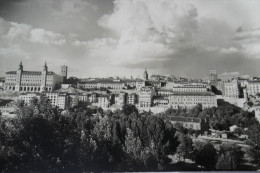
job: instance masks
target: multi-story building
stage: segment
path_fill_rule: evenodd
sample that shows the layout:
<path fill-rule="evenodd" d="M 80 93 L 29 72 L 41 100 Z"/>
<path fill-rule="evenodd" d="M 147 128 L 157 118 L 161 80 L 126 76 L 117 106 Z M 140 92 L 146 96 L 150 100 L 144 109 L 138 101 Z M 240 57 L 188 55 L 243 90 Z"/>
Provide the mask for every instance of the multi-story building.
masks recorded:
<path fill-rule="evenodd" d="M 178 123 L 182 124 L 183 126 L 184 127 L 189 129 L 198 130 L 203 132 L 209 130 L 209 124 L 207 120 L 205 119 L 190 117 L 179 117 L 181 116 L 174 117 L 174 116 L 169 118 L 171 123 L 173 124 Z"/>
<path fill-rule="evenodd" d="M 7 91 L 16 91 L 33 92 L 52 91 L 58 88 L 63 81 L 63 77 L 58 75 L 51 71 L 48 71 L 48 67 L 47 66 L 45 62 L 45 64 L 42 71 L 24 71 L 23 68 L 22 62 L 21 62 L 17 71 L 12 71 L 6 72 L 4 89 Z"/>
<path fill-rule="evenodd" d="M 170 89 L 174 90 L 172 91 L 185 92 L 203 92 L 207 91 L 210 87 L 211 86 L 207 84 L 209 83 L 199 82 L 167 82 L 165 88 Z"/>
<path fill-rule="evenodd" d="M 174 93 L 172 92 L 174 91 L 167 89 L 157 89 L 156 92 L 158 96 L 168 96 Z"/>
<path fill-rule="evenodd" d="M 52 106 L 56 106 L 60 109 L 66 109 L 69 105 L 69 97 L 68 93 L 54 92 L 44 92 L 43 95 L 48 98 L 51 102 Z"/>
<path fill-rule="evenodd" d="M 222 94 L 224 97 L 231 98 L 239 98 L 239 87 L 237 79 L 234 79 L 228 82 L 224 82 L 223 85 L 224 85 Z"/>
<path fill-rule="evenodd" d="M 249 97 L 251 95 L 254 96 L 258 93 L 260 93 L 260 80 L 258 79 L 253 79 L 255 80 L 251 80 L 245 81 L 245 84 L 244 84 L 246 87 L 247 93 Z"/>
<path fill-rule="evenodd" d="M 145 86 L 145 81 L 141 80 L 137 80 L 136 83 L 136 90 L 140 90 L 141 88 Z"/>
<path fill-rule="evenodd" d="M 40 99 L 40 94 L 38 93 L 23 93 L 19 95 L 19 100 L 23 100 L 25 104 L 29 105 L 30 104 L 32 99 L 35 98 Z"/>
<path fill-rule="evenodd" d="M 177 86 L 172 88 L 173 91 L 176 92 L 206 92 L 208 90 L 207 87 L 206 87 L 202 85 L 187 85 L 183 86 Z"/>
<path fill-rule="evenodd" d="M 100 95 L 99 97 L 98 95 L 98 99 L 97 106 L 98 106 L 102 108 L 109 108 L 111 101 L 111 100 L 110 96 L 106 95 Z"/>
<path fill-rule="evenodd" d="M 153 106 L 162 107 L 168 107 L 169 103 L 169 99 L 166 95 L 165 97 L 161 96 L 154 96 L 153 101 Z"/>
<path fill-rule="evenodd" d="M 127 104 L 131 104 L 134 105 L 138 103 L 138 101 L 137 94 L 135 93 L 128 93 L 127 96 Z"/>
<path fill-rule="evenodd" d="M 217 107 L 217 98 L 215 94 L 211 92 L 189 92 L 191 93 L 185 92 L 176 92 L 169 96 L 169 105 L 170 105 L 175 109 L 177 109 L 181 107 L 184 108 L 188 108 L 188 109 L 192 108 L 198 104 L 202 104 L 202 108 L 205 109 L 203 108 Z"/>
<path fill-rule="evenodd" d="M 126 103 L 127 94 L 123 92 L 119 92 L 121 93 L 115 95 L 115 104 L 120 105 L 125 105 Z"/>
<path fill-rule="evenodd" d="M 152 99 L 154 95 L 155 97 L 155 88 L 151 86 L 144 86 L 146 87 L 142 87 L 140 90 L 139 95 L 139 107 L 151 107 L 152 105 Z"/>
<path fill-rule="evenodd" d="M 253 107 L 254 112 L 255 110 L 255 117 L 260 123 L 260 104 L 255 105 Z"/>
<path fill-rule="evenodd" d="M 84 82 L 79 82 L 77 83 L 77 87 L 83 89 L 98 89 L 102 88 L 113 89 L 122 89 L 126 87 L 126 84 L 124 82 L 118 81 L 86 81 Z"/>

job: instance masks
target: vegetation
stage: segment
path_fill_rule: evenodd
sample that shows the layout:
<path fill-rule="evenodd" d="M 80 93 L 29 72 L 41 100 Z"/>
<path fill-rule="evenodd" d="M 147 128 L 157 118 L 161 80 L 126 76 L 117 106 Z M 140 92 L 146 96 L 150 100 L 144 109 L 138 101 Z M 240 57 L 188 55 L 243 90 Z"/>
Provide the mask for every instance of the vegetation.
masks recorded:
<path fill-rule="evenodd" d="M 243 154 L 240 148 L 234 145 L 221 145 L 219 149 L 214 148 L 212 144 L 205 142 L 194 142 L 188 131 L 179 124 L 172 125 L 169 121 L 162 116 L 152 115 L 148 112 L 140 114 L 135 107 L 130 105 L 125 105 L 122 110 L 104 112 L 101 108 L 90 108 L 83 104 L 65 111 L 61 111 L 51 106 L 50 101 L 43 97 L 38 100 L 34 98 L 29 105 L 25 105 L 23 101 L 16 102 L 17 110 L 17 117 L 10 119 L 3 118 L 0 113 L 0 172 L 64 172 L 115 171 L 164 171 L 185 170 L 188 166 L 187 159 L 194 161 L 196 170 L 239 170 L 242 160 Z M 259 124 L 255 123 L 251 114 L 237 109 L 219 108 L 214 108 L 202 110 L 201 106 L 200 105 L 190 110 L 175 110 L 169 109 L 165 114 L 201 117 L 209 116 L 217 119 L 217 123 L 221 123 L 220 117 L 227 119 L 230 124 L 235 124 L 240 123 L 241 128 L 245 127 L 249 124 L 253 124 L 248 130 L 250 140 L 252 144 L 252 148 L 247 152 L 259 162 L 259 147 L 260 141 L 257 133 L 259 133 Z M 179 157 L 180 161 L 175 164 L 179 169 L 173 166 L 171 162 L 170 155 L 175 155 Z M 244 123 L 238 120 L 243 118 Z M 217 127 L 227 126 L 220 124 L 223 126 L 212 126 Z M 256 149 L 257 152 L 251 152 Z M 200 165 L 199 169 L 196 165 Z M 230 118 L 225 118 L 225 115 Z"/>

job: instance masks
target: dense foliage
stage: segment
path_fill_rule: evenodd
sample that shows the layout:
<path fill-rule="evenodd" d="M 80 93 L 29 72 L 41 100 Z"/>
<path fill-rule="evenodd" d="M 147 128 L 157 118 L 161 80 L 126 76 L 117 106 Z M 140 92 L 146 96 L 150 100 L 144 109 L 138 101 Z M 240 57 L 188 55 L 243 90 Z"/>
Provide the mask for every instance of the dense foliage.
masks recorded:
<path fill-rule="evenodd" d="M 221 144 L 219 149 L 208 142 L 195 140 L 181 124 L 172 125 L 164 116 L 152 115 L 149 113 L 139 113 L 135 106 L 129 105 L 125 105 L 122 110 L 118 110 L 114 112 L 108 111 L 104 112 L 101 108 L 90 108 L 83 104 L 65 111 L 61 111 L 52 107 L 48 99 L 42 97 L 40 100 L 33 99 L 29 105 L 25 105 L 21 100 L 16 103 L 17 109 L 15 118 L 3 118 L 0 113 L 0 172 L 75 172 L 104 171 L 168 171 L 183 170 L 187 165 L 179 165 L 179 168 L 173 167 L 170 155 L 176 155 L 179 160 L 176 164 L 180 163 L 184 164 L 187 159 L 195 162 L 195 166 L 196 170 L 239 170 L 242 162 L 243 153 L 240 147 L 233 145 Z M 244 133 L 243 128 L 249 126 L 247 132 L 252 145 L 247 154 L 254 158 L 254 161 L 259 163 L 260 153 L 259 125 L 251 113 L 241 111 L 235 107 L 225 107 L 204 109 L 199 105 L 190 110 L 182 109 L 176 110 L 170 109 L 166 111 L 166 116 L 179 116 L 208 117 L 212 119 L 211 126 L 218 129 L 233 124 L 240 125 L 241 129 L 237 133 Z"/>
<path fill-rule="evenodd" d="M 126 107 L 121 111 L 104 113 L 100 109 L 96 110 L 85 107 L 77 107 L 63 112 L 51 107 L 48 99 L 42 98 L 41 101 L 33 99 L 28 107 L 22 102 L 17 102 L 17 117 L 10 119 L 5 119 L 1 118 L 0 135 L 0 171 L 13 171 L 17 172 L 24 171 L 62 172 L 67 171 L 127 171 L 165 170 L 170 161 L 167 155 L 175 153 L 178 143 L 175 134 L 175 130 L 171 124 L 156 116 L 139 114 L 133 106 Z"/>

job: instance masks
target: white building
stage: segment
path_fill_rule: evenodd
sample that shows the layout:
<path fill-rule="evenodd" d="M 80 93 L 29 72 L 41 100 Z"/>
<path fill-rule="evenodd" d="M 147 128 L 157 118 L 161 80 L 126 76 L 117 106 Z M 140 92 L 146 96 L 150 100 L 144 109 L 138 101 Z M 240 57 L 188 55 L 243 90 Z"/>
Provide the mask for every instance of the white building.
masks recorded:
<path fill-rule="evenodd" d="M 224 82 L 224 86 L 222 95 L 225 97 L 230 98 L 239 98 L 239 88 L 237 79 L 233 79 L 233 80 L 226 82 Z"/>
<path fill-rule="evenodd" d="M 188 109 L 192 108 L 198 104 L 202 104 L 202 108 L 205 109 L 203 108 L 217 107 L 217 98 L 215 94 L 211 92 L 189 92 L 191 93 L 185 92 L 176 92 L 170 96 L 169 97 L 169 103 L 174 109 L 178 109 L 180 107 L 184 108 L 188 108 Z"/>
<path fill-rule="evenodd" d="M 137 94 L 135 93 L 128 93 L 127 98 L 127 103 L 130 104 L 134 105 L 138 102 L 137 98 Z"/>
<path fill-rule="evenodd" d="M 43 95 L 47 97 L 51 102 L 52 106 L 56 106 L 60 109 L 66 109 L 68 107 L 69 103 L 69 95 L 67 93 L 53 92 L 44 92 Z"/>
<path fill-rule="evenodd" d="M 5 79 L 5 83 L 4 90 L 9 91 L 20 91 L 33 92 L 52 91 L 58 88 L 63 81 L 63 77 L 54 73 L 54 72 L 48 70 L 46 63 L 45 64 L 42 71 L 24 71 L 23 68 L 22 61 L 19 66 L 17 71 L 12 71 L 6 72 Z"/>
<path fill-rule="evenodd" d="M 139 107 L 151 107 L 152 105 L 152 99 L 154 95 L 155 97 L 155 88 L 151 86 L 144 86 L 146 87 L 142 87 L 139 92 Z"/>
<path fill-rule="evenodd" d="M 18 99 L 21 100 L 23 100 L 25 104 L 29 105 L 32 99 L 35 98 L 40 99 L 40 94 L 36 93 L 24 93 L 20 94 Z"/>
<path fill-rule="evenodd" d="M 246 87 L 248 96 L 252 95 L 253 96 L 254 96 L 258 93 L 260 93 L 260 80 L 249 80 L 244 82 L 246 83 L 244 84 Z"/>

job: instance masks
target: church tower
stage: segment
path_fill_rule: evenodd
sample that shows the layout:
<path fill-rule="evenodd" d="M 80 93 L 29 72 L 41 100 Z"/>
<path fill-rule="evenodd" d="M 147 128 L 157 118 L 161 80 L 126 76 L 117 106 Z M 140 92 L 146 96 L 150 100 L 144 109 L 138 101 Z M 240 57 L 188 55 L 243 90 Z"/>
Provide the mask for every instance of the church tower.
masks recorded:
<path fill-rule="evenodd" d="M 43 69 L 41 75 L 41 91 L 45 91 L 46 89 L 46 81 L 47 77 L 48 69 L 46 62 L 45 61 L 45 66 L 44 64 Z"/>
<path fill-rule="evenodd" d="M 143 76 L 144 81 L 145 80 L 148 80 L 148 73 L 146 69 L 145 70 Z"/>
<path fill-rule="evenodd" d="M 67 78 L 68 70 L 68 66 L 64 65 L 62 66 L 61 67 L 61 72 L 60 73 L 62 77 L 63 75 L 63 80 L 66 80 Z"/>
<path fill-rule="evenodd" d="M 22 59 L 18 67 L 18 69 L 16 75 L 16 80 L 15 91 L 20 91 L 21 83 L 22 74 L 23 70 Z"/>

